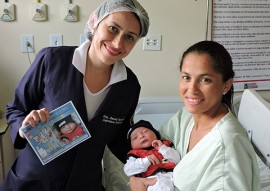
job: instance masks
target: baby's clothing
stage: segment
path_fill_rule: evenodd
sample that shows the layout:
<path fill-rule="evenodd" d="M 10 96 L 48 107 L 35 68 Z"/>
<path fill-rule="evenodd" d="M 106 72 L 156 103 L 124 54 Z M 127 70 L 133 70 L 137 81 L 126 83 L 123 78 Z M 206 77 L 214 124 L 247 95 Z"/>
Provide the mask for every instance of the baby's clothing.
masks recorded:
<path fill-rule="evenodd" d="M 154 147 L 150 147 L 146 149 L 135 149 L 130 151 L 127 156 L 128 158 L 127 162 L 124 167 L 125 173 L 129 176 L 136 175 L 140 177 L 146 177 L 150 178 L 149 176 L 155 175 L 157 178 L 157 184 L 148 187 L 148 191 L 174 191 L 174 188 L 172 172 L 176 164 L 180 161 L 180 157 L 178 153 L 172 147 L 171 149 L 172 144 L 170 141 L 164 140 L 163 144 L 159 150 L 155 149 Z M 151 163 L 146 156 L 153 154 L 159 159 L 160 163 L 156 165 L 151 164 Z"/>
<path fill-rule="evenodd" d="M 147 190 L 148 191 L 176 191 L 173 182 L 173 172 L 165 172 L 167 173 L 162 172 L 158 172 L 156 175 L 148 177 L 148 178 L 152 178 L 156 177 L 157 178 L 157 182 L 153 185 L 148 187 Z"/>

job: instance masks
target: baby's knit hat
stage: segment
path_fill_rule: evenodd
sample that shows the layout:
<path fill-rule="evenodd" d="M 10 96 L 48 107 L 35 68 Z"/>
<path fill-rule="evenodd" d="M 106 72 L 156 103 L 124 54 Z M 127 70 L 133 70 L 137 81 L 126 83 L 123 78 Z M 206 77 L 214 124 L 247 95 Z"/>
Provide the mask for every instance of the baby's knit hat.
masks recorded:
<path fill-rule="evenodd" d="M 127 134 L 127 138 L 130 144 L 130 138 L 131 134 L 136 128 L 143 127 L 147 128 L 151 130 L 156 134 L 157 138 L 158 139 L 162 138 L 161 137 L 159 133 L 152 125 L 149 121 L 141 120 L 136 123 L 132 125 Z"/>

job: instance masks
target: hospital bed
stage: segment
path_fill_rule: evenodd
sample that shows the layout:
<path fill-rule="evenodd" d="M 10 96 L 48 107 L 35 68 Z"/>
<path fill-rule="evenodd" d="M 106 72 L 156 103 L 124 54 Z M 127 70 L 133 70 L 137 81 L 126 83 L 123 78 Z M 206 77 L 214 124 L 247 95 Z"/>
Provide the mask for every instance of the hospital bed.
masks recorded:
<path fill-rule="evenodd" d="M 270 191 L 270 169 L 269 171 L 270 163 L 270 99 L 265 99 L 260 96 L 255 90 L 245 90 L 241 98 L 238 114 L 238 118 L 240 122 L 246 130 L 249 138 L 251 142 L 252 142 L 257 153 L 257 160 L 259 165 L 261 181 L 261 187 L 262 187 L 261 191 Z"/>
<path fill-rule="evenodd" d="M 233 110 L 247 132 L 249 137 L 257 151 L 257 158 L 259 166 L 262 189 L 261 191 L 270 191 L 270 171 L 269 167 L 270 157 L 270 118 L 269 120 L 270 112 L 270 103 L 266 101 L 254 90 L 245 90 L 243 94 L 235 97 L 233 105 Z M 177 97 L 156 97 L 152 98 L 148 97 L 140 98 L 134 118 L 135 122 L 141 119 L 150 121 L 157 130 L 166 120 L 176 113 L 179 108 L 183 106 L 183 102 Z M 128 185 L 129 179 L 124 173 L 123 168 L 123 164 L 106 148 L 103 161 L 104 169 L 104 183 L 107 191 L 128 191 L 130 190 Z"/>

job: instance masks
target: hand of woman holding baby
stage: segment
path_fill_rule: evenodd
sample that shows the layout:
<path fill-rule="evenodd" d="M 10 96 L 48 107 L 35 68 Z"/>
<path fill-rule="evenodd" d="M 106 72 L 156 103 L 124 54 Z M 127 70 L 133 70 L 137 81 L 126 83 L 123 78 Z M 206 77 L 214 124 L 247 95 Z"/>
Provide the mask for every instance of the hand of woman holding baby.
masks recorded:
<path fill-rule="evenodd" d="M 157 178 L 144 178 L 136 177 L 132 176 L 131 178 L 130 176 L 130 185 L 131 191 L 146 191 L 148 187 L 149 186 L 153 185 L 157 182 Z"/>

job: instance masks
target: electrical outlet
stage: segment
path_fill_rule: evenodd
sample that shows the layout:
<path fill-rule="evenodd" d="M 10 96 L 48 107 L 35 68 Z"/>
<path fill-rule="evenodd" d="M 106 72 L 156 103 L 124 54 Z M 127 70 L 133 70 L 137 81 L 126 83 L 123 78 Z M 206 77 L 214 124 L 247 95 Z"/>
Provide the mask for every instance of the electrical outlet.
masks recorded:
<path fill-rule="evenodd" d="M 30 53 L 34 52 L 34 39 L 33 35 L 21 35 L 21 52 L 24 53 Z"/>
<path fill-rule="evenodd" d="M 62 46 L 63 44 L 63 35 L 61 34 L 50 34 L 50 46 L 56 47 L 57 46 Z"/>
<path fill-rule="evenodd" d="M 154 50 L 156 51 L 159 50 L 157 51 L 161 50 L 161 36 L 160 34 L 154 35 L 155 34 L 151 34 L 144 37 L 143 47 L 143 50 Z"/>

